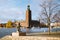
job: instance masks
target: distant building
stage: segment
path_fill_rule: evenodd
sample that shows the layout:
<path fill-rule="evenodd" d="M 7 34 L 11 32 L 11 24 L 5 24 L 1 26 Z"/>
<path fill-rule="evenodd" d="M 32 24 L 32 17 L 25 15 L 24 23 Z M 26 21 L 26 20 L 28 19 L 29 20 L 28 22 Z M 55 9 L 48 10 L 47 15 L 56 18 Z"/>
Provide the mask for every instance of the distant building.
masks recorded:
<path fill-rule="evenodd" d="M 51 23 L 51 26 L 54 27 L 60 26 L 60 22 L 54 22 L 56 23 Z"/>
<path fill-rule="evenodd" d="M 6 27 L 6 23 L 0 23 L 0 27 Z"/>
<path fill-rule="evenodd" d="M 34 20 L 32 20 L 31 15 L 30 5 L 27 6 L 26 15 L 26 20 L 24 21 L 20 21 L 20 25 L 23 27 L 29 28 L 35 26 L 33 27 L 38 27 L 47 26 L 43 24 L 41 26 L 40 21 Z"/>

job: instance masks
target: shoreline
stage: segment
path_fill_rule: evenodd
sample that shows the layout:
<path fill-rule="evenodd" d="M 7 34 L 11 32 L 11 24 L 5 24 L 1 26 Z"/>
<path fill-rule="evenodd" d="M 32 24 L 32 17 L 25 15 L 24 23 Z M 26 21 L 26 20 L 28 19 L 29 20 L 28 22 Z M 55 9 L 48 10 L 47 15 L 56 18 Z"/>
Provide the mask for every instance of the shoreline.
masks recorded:
<path fill-rule="evenodd" d="M 13 36 L 6 36 L 0 39 L 1 40 L 60 40 L 60 37 L 56 37 L 55 35 L 55 37 L 51 37 L 43 36 L 15 36 L 17 37 Z"/>

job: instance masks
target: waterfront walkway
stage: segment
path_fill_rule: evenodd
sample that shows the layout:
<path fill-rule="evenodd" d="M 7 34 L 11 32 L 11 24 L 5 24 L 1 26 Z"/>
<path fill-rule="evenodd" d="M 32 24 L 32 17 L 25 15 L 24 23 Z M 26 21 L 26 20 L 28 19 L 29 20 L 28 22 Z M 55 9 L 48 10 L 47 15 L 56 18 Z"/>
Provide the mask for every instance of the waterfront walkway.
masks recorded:
<path fill-rule="evenodd" d="M 47 31 L 46 33 L 26 33 L 31 35 L 26 36 L 6 36 L 0 39 L 1 40 L 60 40 L 60 32 L 56 32 L 58 33 L 54 32 L 49 35 L 48 35 Z M 34 34 L 34 35 L 33 36 L 33 34 Z"/>

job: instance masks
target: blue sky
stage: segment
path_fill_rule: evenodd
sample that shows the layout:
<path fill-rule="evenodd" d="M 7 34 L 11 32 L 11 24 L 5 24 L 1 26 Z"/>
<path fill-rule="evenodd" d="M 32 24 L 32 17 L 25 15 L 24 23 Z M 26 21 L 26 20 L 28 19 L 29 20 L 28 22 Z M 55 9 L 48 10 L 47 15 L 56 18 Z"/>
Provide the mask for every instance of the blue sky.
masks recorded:
<path fill-rule="evenodd" d="M 0 23 L 3 22 L 7 22 L 9 20 L 13 20 L 11 21 L 16 20 L 25 20 L 25 15 L 28 3 L 28 0 L 0 0 Z M 32 12 L 32 19 L 34 19 L 34 20 L 38 19 L 38 16 L 40 12 L 41 8 L 40 9 L 39 4 L 43 2 L 42 0 L 30 0 L 30 4 Z M 60 0 L 56 1 L 59 2 Z"/>

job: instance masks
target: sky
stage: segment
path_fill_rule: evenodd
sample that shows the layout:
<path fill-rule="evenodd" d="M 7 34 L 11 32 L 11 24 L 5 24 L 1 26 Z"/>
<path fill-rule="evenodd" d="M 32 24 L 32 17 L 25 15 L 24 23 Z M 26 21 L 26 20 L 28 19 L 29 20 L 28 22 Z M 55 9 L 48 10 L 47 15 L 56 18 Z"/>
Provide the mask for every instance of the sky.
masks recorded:
<path fill-rule="evenodd" d="M 41 9 L 39 5 L 39 4 L 43 2 L 42 0 L 30 0 L 30 2 L 27 1 L 29 0 L 0 0 L 0 23 L 3 23 L 8 21 L 9 20 L 13 21 L 16 20 L 25 20 L 25 15 L 26 17 L 25 13 L 26 15 L 27 5 L 30 4 L 30 6 L 32 13 L 32 20 L 37 20 L 38 18 L 39 12 L 40 14 Z M 58 2 L 60 1 L 60 0 L 55 1 Z"/>

